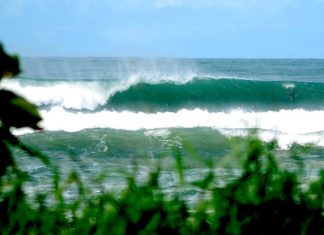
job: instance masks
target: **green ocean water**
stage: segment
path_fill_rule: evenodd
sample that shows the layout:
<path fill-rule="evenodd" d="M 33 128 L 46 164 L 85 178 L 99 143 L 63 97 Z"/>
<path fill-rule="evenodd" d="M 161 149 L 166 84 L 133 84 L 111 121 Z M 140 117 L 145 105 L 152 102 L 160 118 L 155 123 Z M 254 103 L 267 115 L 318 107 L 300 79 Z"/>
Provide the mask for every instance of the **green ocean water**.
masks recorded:
<path fill-rule="evenodd" d="M 105 108 L 120 110 L 144 111 L 148 112 L 169 111 L 177 111 L 184 108 L 193 109 L 198 107 L 212 111 L 228 111 L 232 109 L 239 108 L 246 110 L 257 111 L 303 108 L 310 110 L 323 109 L 324 91 L 324 83 L 306 82 L 270 81 L 243 80 L 235 79 L 224 79 L 200 78 L 196 77 L 188 82 L 180 84 L 170 81 L 156 84 L 147 82 L 141 82 L 131 86 L 126 90 L 117 92 L 109 99 L 107 104 L 105 104 Z"/>
<path fill-rule="evenodd" d="M 316 147 L 301 159 L 314 173 L 323 165 L 324 129 L 324 60 L 208 59 L 152 59 L 130 58 L 23 58 L 23 74 L 15 80 L 6 81 L 2 86 L 15 91 L 38 105 L 43 118 L 44 132 L 32 133 L 28 130 L 15 130 L 23 142 L 46 153 L 65 175 L 72 170 L 79 171 L 85 179 L 90 179 L 101 172 L 110 172 L 110 181 L 107 181 L 107 186 L 122 184 L 122 178 L 118 176 L 118 172 L 132 168 L 134 161 L 140 161 L 143 173 L 150 167 L 144 164 L 164 159 L 172 165 L 174 149 L 180 150 L 188 167 L 188 177 L 199 177 L 206 168 L 206 162 L 212 160 L 223 163 L 224 156 L 231 152 L 233 144 L 245 138 L 252 130 L 257 129 L 261 139 L 268 142 L 274 139 L 278 141 L 277 150 L 282 162 L 290 166 L 286 150 L 292 146 L 300 148 L 311 143 Z M 33 159 L 18 151 L 16 160 L 32 175 L 30 190 L 49 187 L 50 173 L 37 159 Z M 222 174 L 228 176 L 228 171 L 218 170 Z M 165 177 L 165 185 L 173 181 Z M 227 162 L 218 169 L 226 169 Z"/>

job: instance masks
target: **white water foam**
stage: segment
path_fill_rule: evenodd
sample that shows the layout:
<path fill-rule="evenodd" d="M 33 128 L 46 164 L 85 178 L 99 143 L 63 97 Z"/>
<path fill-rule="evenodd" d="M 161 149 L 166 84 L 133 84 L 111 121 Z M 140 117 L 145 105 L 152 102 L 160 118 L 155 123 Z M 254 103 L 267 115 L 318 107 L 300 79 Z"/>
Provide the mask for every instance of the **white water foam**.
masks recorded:
<path fill-rule="evenodd" d="M 5 81 L 2 85 L 2 87 L 9 89 L 25 97 L 32 102 L 40 106 L 43 105 L 55 105 L 70 109 L 83 109 L 94 110 L 99 106 L 105 104 L 109 96 L 108 92 L 107 92 L 105 87 L 98 82 L 94 81 L 80 82 L 56 82 L 45 84 L 40 83 L 36 85 L 22 84 L 17 80 L 13 80 L 9 81 Z"/>
<path fill-rule="evenodd" d="M 140 71 L 129 75 L 128 79 L 113 82 L 108 80 L 91 80 L 67 81 L 69 80 L 61 81 L 55 81 L 55 80 L 48 82 L 40 80 L 36 82 L 32 83 L 28 80 L 6 80 L 1 83 L 1 88 L 9 89 L 22 96 L 39 106 L 45 105 L 52 106 L 59 106 L 67 109 L 84 110 L 82 109 L 94 110 L 100 106 L 105 104 L 112 95 L 119 91 L 125 91 L 131 86 L 140 82 L 147 82 L 153 84 L 163 82 L 168 82 L 185 83 L 191 80 L 196 76 L 192 73 L 180 74 L 172 74 L 172 75 L 155 72 Z"/>
<path fill-rule="evenodd" d="M 220 131 L 227 136 L 235 136 L 246 135 L 249 131 L 243 131 L 253 128 L 261 128 L 260 137 L 264 140 L 268 141 L 276 138 L 279 142 L 280 148 L 287 148 L 294 142 L 302 144 L 313 143 L 320 146 L 324 146 L 324 121 L 324 111 L 307 111 L 302 109 L 261 112 L 246 112 L 242 110 L 234 110 L 228 113 L 222 112 L 211 113 L 202 109 L 188 110 L 184 109 L 175 113 L 171 112 L 157 113 L 150 114 L 141 112 L 137 113 L 133 112 L 127 112 L 103 111 L 94 113 L 68 112 L 60 107 L 56 107 L 48 111 L 41 111 L 44 120 L 42 124 L 46 130 L 51 131 L 63 130 L 69 132 L 74 132 L 90 128 L 109 128 L 135 131 L 142 129 L 148 130 L 174 128 L 182 128 L 209 127 Z"/>

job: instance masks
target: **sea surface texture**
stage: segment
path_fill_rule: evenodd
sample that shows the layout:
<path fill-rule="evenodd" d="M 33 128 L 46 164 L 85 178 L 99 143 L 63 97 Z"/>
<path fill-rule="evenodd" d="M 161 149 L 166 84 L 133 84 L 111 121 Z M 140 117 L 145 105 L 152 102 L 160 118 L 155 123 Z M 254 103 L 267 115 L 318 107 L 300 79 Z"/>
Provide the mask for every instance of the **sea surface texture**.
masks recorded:
<path fill-rule="evenodd" d="M 190 156 L 189 145 L 201 159 L 221 158 L 229 151 L 231 138 L 247 136 L 252 129 L 257 129 L 261 139 L 265 141 L 278 140 L 278 151 L 284 151 L 293 145 L 301 146 L 312 144 L 317 149 L 310 153 L 306 161 L 318 166 L 322 165 L 324 141 L 324 60 L 300 59 L 156 59 L 130 58 L 23 58 L 22 63 L 23 73 L 16 79 L 2 82 L 2 87 L 13 90 L 38 105 L 43 118 L 42 125 L 45 131 L 36 133 L 26 130 L 16 130 L 24 142 L 39 149 L 47 154 L 65 170 L 76 169 L 93 174 L 116 167 L 130 167 L 133 160 L 171 158 L 175 147 L 182 150 L 184 157 Z M 39 181 L 45 177 L 41 165 L 26 157 L 21 152 L 21 162 Z"/>

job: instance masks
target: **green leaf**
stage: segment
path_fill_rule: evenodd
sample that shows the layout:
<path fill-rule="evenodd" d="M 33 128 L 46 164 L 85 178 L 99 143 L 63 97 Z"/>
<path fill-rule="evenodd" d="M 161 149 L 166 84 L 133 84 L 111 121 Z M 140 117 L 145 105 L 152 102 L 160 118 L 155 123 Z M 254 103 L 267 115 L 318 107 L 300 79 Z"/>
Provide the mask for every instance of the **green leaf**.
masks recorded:
<path fill-rule="evenodd" d="M 203 179 L 193 182 L 192 185 L 196 186 L 202 189 L 207 189 L 212 182 L 213 182 L 214 178 L 214 174 L 211 170 Z"/>
<path fill-rule="evenodd" d="M 4 90 L 0 90 L 0 117 L 3 126 L 20 128 L 23 127 L 30 127 L 34 129 L 39 129 L 37 123 L 42 119 L 35 105 L 31 103 L 24 98 L 10 91 Z"/>
<path fill-rule="evenodd" d="M 1 135 L 0 136 L 0 151 L 1 155 L 0 172 L 0 177 L 4 175 L 6 171 L 9 166 L 14 166 L 14 164 L 11 153 L 8 146 L 7 145 L 2 139 L 3 139 Z"/>

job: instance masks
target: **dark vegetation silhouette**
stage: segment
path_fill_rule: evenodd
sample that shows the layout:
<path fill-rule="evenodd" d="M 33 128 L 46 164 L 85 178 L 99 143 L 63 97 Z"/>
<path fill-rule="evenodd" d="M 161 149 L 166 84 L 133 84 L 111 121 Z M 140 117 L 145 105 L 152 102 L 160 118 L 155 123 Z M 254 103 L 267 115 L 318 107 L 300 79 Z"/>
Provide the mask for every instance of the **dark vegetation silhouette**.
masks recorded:
<path fill-rule="evenodd" d="M 36 106 L 31 103 L 24 98 L 10 91 L 4 89 L 0 89 L 0 119 L 1 123 L 0 130 L 0 149 L 1 155 L 0 176 L 4 175 L 4 174 L 8 167 L 14 167 L 15 165 L 13 158 L 10 151 L 10 146 L 17 146 L 31 153 L 33 152 L 21 143 L 11 132 L 10 129 L 12 127 L 20 128 L 25 127 L 29 127 L 35 129 L 40 129 L 37 125 L 41 118 L 37 110 Z M 4 78 L 11 78 L 20 73 L 19 60 L 17 56 L 11 56 L 7 54 L 0 43 L 0 81 Z"/>
<path fill-rule="evenodd" d="M 160 179 L 162 169 L 158 166 L 153 169 L 144 183 L 136 180 L 137 171 L 125 176 L 127 184 L 123 190 L 117 193 L 111 192 L 101 185 L 101 192 L 97 194 L 85 193 L 89 191 L 83 183 L 78 174 L 73 172 L 63 181 L 46 156 L 24 145 L 10 131 L 11 127 L 28 127 L 39 130 L 38 123 L 41 119 L 36 107 L 25 99 L 7 90 L 0 90 L 0 118 L 1 122 L 0 135 L 0 234 L 171 234 L 265 234 L 292 234 L 311 235 L 324 234 L 324 171 L 320 172 L 319 179 L 309 185 L 308 189 L 301 189 L 300 164 L 296 161 L 296 169 L 288 171 L 279 167 L 275 154 L 276 143 L 264 143 L 254 136 L 247 138 L 238 150 L 233 151 L 232 155 L 243 158 L 242 174 L 221 187 L 216 185 L 215 164 L 210 164 L 208 173 L 203 173 L 200 180 L 193 182 L 186 182 L 184 175 L 185 170 L 180 149 L 174 149 L 175 169 L 179 176 L 179 188 L 189 186 L 195 188 L 199 195 L 199 200 L 191 206 L 181 196 L 181 190 L 171 197 L 162 189 Z M 22 188 L 28 177 L 15 163 L 12 148 L 19 148 L 34 156 L 39 157 L 47 167 L 53 170 L 53 188 L 51 192 L 40 192 L 31 200 Z M 18 57 L 7 55 L 0 45 L 0 79 L 17 75 L 20 71 Z M 77 187 L 76 197 L 67 201 L 63 194 L 72 186 Z M 297 154 L 291 150 L 292 158 Z"/>

